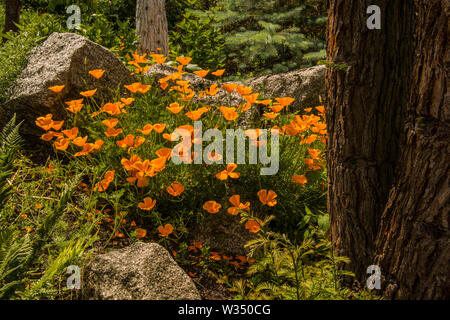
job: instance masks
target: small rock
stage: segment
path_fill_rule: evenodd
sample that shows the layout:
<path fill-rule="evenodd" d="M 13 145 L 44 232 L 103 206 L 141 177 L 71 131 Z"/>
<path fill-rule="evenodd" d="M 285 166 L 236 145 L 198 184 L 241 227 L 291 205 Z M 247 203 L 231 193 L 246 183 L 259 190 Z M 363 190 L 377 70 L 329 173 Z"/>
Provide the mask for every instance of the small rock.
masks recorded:
<path fill-rule="evenodd" d="M 116 250 L 96 256 L 84 269 L 82 287 L 82 293 L 83 299 L 98 300 L 199 300 L 200 296 L 198 291 L 191 279 L 177 264 L 165 248 L 155 243 L 148 243 L 138 242 L 126 248 Z"/>

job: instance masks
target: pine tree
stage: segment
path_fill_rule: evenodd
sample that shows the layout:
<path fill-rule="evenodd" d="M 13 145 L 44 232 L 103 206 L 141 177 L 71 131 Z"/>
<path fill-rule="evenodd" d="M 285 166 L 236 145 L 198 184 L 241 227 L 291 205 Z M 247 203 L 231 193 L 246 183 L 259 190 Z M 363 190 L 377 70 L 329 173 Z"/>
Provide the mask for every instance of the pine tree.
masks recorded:
<path fill-rule="evenodd" d="M 326 0 L 219 0 L 216 7 L 203 14 L 213 15 L 225 36 L 226 40 L 225 52 L 228 58 L 228 67 L 231 72 L 247 73 L 252 72 L 265 74 L 285 72 L 294 69 L 314 65 L 317 61 L 325 58 L 324 32 L 326 20 Z M 202 14 L 198 10 L 196 14 Z"/>

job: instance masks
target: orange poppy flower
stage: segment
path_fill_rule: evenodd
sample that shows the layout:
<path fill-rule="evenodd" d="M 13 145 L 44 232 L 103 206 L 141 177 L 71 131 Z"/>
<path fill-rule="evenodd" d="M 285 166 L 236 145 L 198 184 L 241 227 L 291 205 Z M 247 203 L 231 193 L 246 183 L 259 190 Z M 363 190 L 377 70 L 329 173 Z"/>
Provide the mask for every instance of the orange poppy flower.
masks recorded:
<path fill-rule="evenodd" d="M 268 106 L 271 102 L 272 104 L 272 100 L 257 100 L 256 103 L 265 105 Z"/>
<path fill-rule="evenodd" d="M 137 148 L 145 142 L 145 138 L 141 137 L 136 137 L 136 138 L 132 135 L 128 135 L 123 139 L 121 140 L 116 142 L 116 143 L 119 147 L 124 149 L 128 147 L 130 149 L 135 149 Z"/>
<path fill-rule="evenodd" d="M 183 125 L 181 126 L 175 129 L 177 130 L 174 131 L 179 130 L 184 130 L 189 131 L 192 135 L 194 131 L 194 127 L 191 125 Z"/>
<path fill-rule="evenodd" d="M 136 131 L 140 132 L 145 135 L 146 135 L 150 134 L 153 129 L 153 126 L 150 124 L 146 124 L 148 125 L 145 125 L 143 129 L 137 129 Z"/>
<path fill-rule="evenodd" d="M 315 110 L 317 110 L 321 113 L 323 114 L 325 111 L 324 106 L 319 106 L 315 108 L 317 109 Z"/>
<path fill-rule="evenodd" d="M 154 123 L 153 128 L 156 132 L 160 134 L 161 133 L 163 132 L 166 126 L 166 124 L 155 124 Z"/>
<path fill-rule="evenodd" d="M 220 69 L 222 70 L 218 70 L 214 72 L 212 72 L 212 74 L 218 77 L 220 77 L 224 74 L 225 70 L 226 69 Z"/>
<path fill-rule="evenodd" d="M 62 126 L 64 123 L 64 121 L 53 121 L 51 127 L 52 129 L 56 130 L 60 130 Z"/>
<path fill-rule="evenodd" d="M 136 137 L 134 143 L 133 148 L 137 148 L 144 143 L 146 139 L 143 137 Z"/>
<path fill-rule="evenodd" d="M 130 91 L 130 92 L 135 93 L 139 92 L 143 94 L 145 94 L 151 87 L 151 85 L 145 85 L 139 82 L 135 82 L 135 83 L 128 85 L 123 86 Z"/>
<path fill-rule="evenodd" d="M 222 84 L 222 88 L 228 92 L 231 93 L 238 87 L 238 84 L 234 83 L 228 83 L 226 84 Z"/>
<path fill-rule="evenodd" d="M 207 74 L 211 71 L 209 70 L 200 70 L 198 71 L 194 71 L 194 75 L 195 74 L 200 77 L 203 78 L 207 76 Z"/>
<path fill-rule="evenodd" d="M 90 153 L 95 150 L 94 145 L 90 143 L 86 143 L 81 151 L 74 154 L 75 157 L 88 155 Z"/>
<path fill-rule="evenodd" d="M 240 202 L 240 195 L 234 195 L 229 198 L 230 203 L 241 210 L 249 210 L 250 204 L 250 202 L 247 202 L 244 204 Z"/>
<path fill-rule="evenodd" d="M 263 189 L 259 191 L 258 190 L 257 196 L 258 194 L 259 199 L 261 202 L 262 203 L 269 206 L 275 206 L 277 202 L 278 201 L 274 199 L 278 196 L 277 195 L 273 190 L 266 191 L 268 190 Z"/>
<path fill-rule="evenodd" d="M 145 59 L 147 55 L 148 54 L 144 54 L 140 56 L 137 52 L 133 52 L 135 53 L 132 53 L 133 59 L 134 57 L 134 62 L 139 63 L 145 64 L 149 63 L 149 61 Z"/>
<path fill-rule="evenodd" d="M 279 113 L 276 113 L 272 112 L 270 113 L 264 113 L 263 116 L 271 120 L 276 119 L 274 118 L 278 117 Z"/>
<path fill-rule="evenodd" d="M 172 134 L 171 134 L 166 133 L 162 135 L 163 138 L 167 140 L 172 142 L 177 141 L 177 138 L 173 137 Z"/>
<path fill-rule="evenodd" d="M 50 87 L 48 89 L 56 93 L 58 93 L 62 91 L 64 89 L 65 85 L 58 85 Z"/>
<path fill-rule="evenodd" d="M 310 144 L 316 141 L 316 140 L 318 136 L 316 135 L 311 135 L 309 136 L 305 139 L 303 141 L 302 140 L 300 144 Z"/>
<path fill-rule="evenodd" d="M 312 111 L 312 108 L 305 108 L 304 111 L 308 113 Z"/>
<path fill-rule="evenodd" d="M 81 95 L 87 98 L 88 97 L 92 97 L 97 91 L 97 89 L 93 89 L 95 90 L 83 91 L 85 92 L 80 92 L 80 96 Z"/>
<path fill-rule="evenodd" d="M 240 94 L 241 96 L 246 95 L 248 95 L 252 93 L 252 89 L 251 87 L 241 86 L 243 85 L 238 85 L 236 89 L 236 92 Z"/>
<path fill-rule="evenodd" d="M 170 85 L 166 82 L 161 82 L 160 85 L 161 89 L 164 90 Z"/>
<path fill-rule="evenodd" d="M 163 148 L 156 151 L 156 155 L 159 157 L 168 159 L 170 158 L 172 153 L 172 149 L 168 148 Z"/>
<path fill-rule="evenodd" d="M 195 95 L 195 91 L 194 91 L 190 89 L 186 91 L 190 93 L 188 94 L 180 94 L 180 100 L 185 102 L 189 102 Z"/>
<path fill-rule="evenodd" d="M 204 203 L 203 208 L 203 209 L 212 214 L 218 213 L 222 206 L 221 205 L 215 201 L 208 201 Z"/>
<path fill-rule="evenodd" d="M 246 103 L 252 104 L 256 102 L 259 95 L 259 93 L 252 93 L 254 94 L 244 95 L 243 98 L 248 102 Z"/>
<path fill-rule="evenodd" d="M 275 104 L 269 107 L 274 113 L 279 113 L 284 107 L 283 105 L 279 104 Z"/>
<path fill-rule="evenodd" d="M 135 229 L 137 238 L 144 238 L 146 236 L 147 232 L 147 230 L 142 228 L 137 228 Z"/>
<path fill-rule="evenodd" d="M 154 58 L 154 62 L 158 64 L 163 64 L 167 59 L 167 57 L 163 57 L 165 56 L 162 57 Z"/>
<path fill-rule="evenodd" d="M 226 120 L 227 120 L 231 121 L 236 119 L 240 116 L 239 115 L 236 111 L 236 108 L 234 107 L 228 107 L 223 106 L 219 107 L 219 109 L 222 113 Z"/>
<path fill-rule="evenodd" d="M 184 186 L 183 186 L 178 182 L 176 181 L 172 183 L 171 186 L 167 187 L 166 189 L 168 193 L 175 197 L 179 196 L 184 190 Z"/>
<path fill-rule="evenodd" d="M 248 211 L 250 206 L 250 202 L 248 202 L 244 204 L 240 202 L 240 196 L 238 195 L 233 195 L 233 196 L 229 198 L 230 203 L 233 204 L 233 207 L 228 208 L 228 212 L 233 215 L 237 215 L 239 212 L 239 210 L 246 210 Z"/>
<path fill-rule="evenodd" d="M 123 158 L 121 161 L 121 163 L 125 170 L 129 171 L 134 170 L 134 166 L 137 162 L 141 162 L 141 158 L 137 155 L 132 155 L 130 159 Z"/>
<path fill-rule="evenodd" d="M 158 172 L 164 169 L 168 158 L 166 157 L 159 157 L 150 161 L 150 164 L 152 168 L 155 172 Z"/>
<path fill-rule="evenodd" d="M 80 104 L 76 105 L 72 105 L 66 108 L 66 110 L 67 110 L 72 113 L 75 114 L 76 114 L 81 111 L 81 110 L 83 106 L 83 104 Z"/>
<path fill-rule="evenodd" d="M 55 133 L 57 132 L 52 131 L 48 131 L 50 132 L 47 132 L 42 135 L 40 139 L 47 142 L 53 139 L 54 136 L 55 138 Z"/>
<path fill-rule="evenodd" d="M 79 112 L 82 108 L 83 106 L 82 101 L 83 103 L 83 99 L 78 99 L 80 100 L 74 100 L 66 102 L 65 103 L 70 107 L 66 108 L 66 109 L 71 112 L 75 114 Z"/>
<path fill-rule="evenodd" d="M 96 70 L 92 70 L 88 72 L 91 75 L 95 78 L 98 79 L 100 79 L 103 75 L 105 71 L 106 70 L 98 69 L 94 69 Z"/>
<path fill-rule="evenodd" d="M 195 121 L 199 119 L 205 112 L 209 111 L 209 108 L 204 107 L 202 108 L 197 109 L 199 110 L 190 111 L 192 112 L 186 112 L 188 113 L 184 114 L 192 120 Z"/>
<path fill-rule="evenodd" d="M 167 224 L 164 226 L 160 226 L 156 229 L 158 230 L 160 234 L 158 235 L 161 237 L 166 237 L 173 233 L 173 226 L 171 224 Z"/>
<path fill-rule="evenodd" d="M 88 136 L 84 136 L 86 137 L 78 137 L 73 140 L 72 143 L 79 147 L 83 147 L 86 143 Z"/>
<path fill-rule="evenodd" d="M 227 180 L 228 178 L 228 177 L 236 179 L 237 178 L 239 178 L 240 174 L 233 171 L 237 168 L 237 164 L 231 163 L 229 164 L 227 164 L 227 166 L 226 170 L 224 170 L 218 173 L 216 176 L 219 180 Z"/>
<path fill-rule="evenodd" d="M 36 125 L 40 127 L 46 131 L 50 130 L 52 128 L 53 122 L 52 118 L 53 116 L 52 114 L 48 114 L 44 117 L 38 117 L 36 121 L 35 122 Z"/>
<path fill-rule="evenodd" d="M 111 137 L 115 137 L 122 133 L 124 131 L 120 128 L 117 129 L 113 128 L 108 128 L 106 132 L 104 132 L 106 136 Z"/>
<path fill-rule="evenodd" d="M 308 180 L 307 179 L 304 175 L 293 175 L 292 178 L 293 181 L 298 184 L 302 184 L 302 185 L 306 184 Z"/>
<path fill-rule="evenodd" d="M 121 98 L 121 100 L 120 98 L 121 102 L 128 106 L 128 105 L 132 105 L 130 104 L 132 103 L 136 100 L 133 98 Z"/>
<path fill-rule="evenodd" d="M 102 123 L 109 128 L 113 128 L 118 124 L 119 120 L 120 119 L 115 118 L 111 119 L 103 120 Z"/>
<path fill-rule="evenodd" d="M 176 60 L 178 62 L 184 66 L 188 65 L 191 62 L 192 58 L 188 57 L 177 57 Z"/>
<path fill-rule="evenodd" d="M 283 97 L 285 98 L 276 98 L 277 102 L 283 106 L 284 107 L 289 105 L 296 100 L 293 98 L 287 97 Z"/>
<path fill-rule="evenodd" d="M 95 150 L 99 150 L 102 146 L 104 143 L 104 141 L 100 139 L 98 141 L 97 139 L 93 145 L 93 147 Z"/>
<path fill-rule="evenodd" d="M 78 134 L 79 129 L 76 127 L 73 128 L 68 130 L 63 130 L 62 133 L 64 133 L 70 141 L 71 140 L 72 140 L 76 138 Z"/>
<path fill-rule="evenodd" d="M 65 104 L 69 106 L 73 105 L 77 105 L 82 104 L 84 99 L 83 98 L 81 99 L 73 100 L 65 102 Z"/>
<path fill-rule="evenodd" d="M 138 207 L 143 210 L 148 211 L 152 210 L 156 203 L 156 200 L 151 199 L 153 198 L 146 197 L 145 199 L 144 197 L 144 201 L 138 204 Z"/>
<path fill-rule="evenodd" d="M 253 218 L 246 221 L 245 228 L 249 230 L 250 232 L 255 233 L 259 232 L 261 229 L 262 224 L 263 226 L 263 222 L 258 218 Z"/>
<path fill-rule="evenodd" d="M 166 107 L 170 112 L 174 114 L 178 114 L 184 107 L 185 106 L 181 106 L 177 103 L 174 103 L 170 104 L 170 105 Z"/>
<path fill-rule="evenodd" d="M 210 88 L 205 91 L 208 95 L 212 96 L 216 95 L 219 91 L 218 85 L 217 84 L 213 84 Z"/>
<path fill-rule="evenodd" d="M 70 140 L 60 137 L 55 141 L 54 145 L 56 149 L 64 151 L 68 148 Z"/>

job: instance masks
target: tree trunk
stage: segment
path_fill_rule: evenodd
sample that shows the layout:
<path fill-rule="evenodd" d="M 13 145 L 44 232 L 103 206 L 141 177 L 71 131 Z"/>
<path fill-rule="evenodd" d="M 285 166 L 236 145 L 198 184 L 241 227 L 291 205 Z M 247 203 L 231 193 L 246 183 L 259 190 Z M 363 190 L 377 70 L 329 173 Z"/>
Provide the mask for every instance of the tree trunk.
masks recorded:
<path fill-rule="evenodd" d="M 352 262 L 348 268 L 354 272 L 359 281 L 365 283 L 367 266 L 374 264 L 380 266 L 383 280 L 381 291 L 387 298 L 410 299 L 450 299 L 450 275 L 448 269 L 450 258 L 449 210 L 450 204 L 450 146 L 450 105 L 448 88 L 450 59 L 447 41 L 450 4 L 447 0 L 420 0 L 414 1 L 388 0 L 370 1 L 329 0 L 328 60 L 336 64 L 345 63 L 349 66 L 342 72 L 332 66 L 327 73 L 328 168 L 329 182 L 328 208 L 330 213 L 333 244 L 339 254 L 348 256 Z M 382 30 L 368 30 L 365 23 L 367 6 L 377 4 L 382 12 Z"/>
<path fill-rule="evenodd" d="M 421 0 L 418 4 L 418 22 L 416 30 L 416 51 L 411 81 L 411 92 L 407 108 L 406 123 L 403 135 L 402 154 L 398 166 L 396 183 L 391 191 L 388 203 L 382 217 L 380 230 L 376 244 L 376 264 L 380 265 L 385 281 L 383 287 L 385 295 L 390 298 L 409 299 L 450 299 L 450 278 L 449 274 L 450 256 L 449 210 L 450 206 L 450 104 L 448 87 L 450 70 L 450 54 L 448 48 L 448 19 L 450 11 L 450 3 L 446 0 Z"/>
<path fill-rule="evenodd" d="M 168 56 L 168 26 L 165 9 L 165 0 L 138 0 L 136 10 L 136 28 L 137 36 L 140 38 L 138 48 L 138 52 L 141 54 L 146 53 L 157 52 L 159 47 L 164 55 Z"/>
<path fill-rule="evenodd" d="M 396 0 L 363 1 L 343 0 L 329 0 L 329 15 L 327 37 L 327 60 L 336 64 L 346 64 L 347 68 L 343 72 L 332 66 L 327 70 L 327 103 L 326 114 L 328 126 L 328 150 L 327 154 L 329 186 L 328 211 L 330 215 L 332 240 L 337 254 L 349 257 L 352 261 L 346 268 L 354 272 L 358 281 L 364 283 L 367 277 L 366 270 L 371 265 L 375 248 L 374 244 L 379 227 L 379 222 L 389 194 L 399 153 L 401 123 L 407 100 L 408 87 L 395 85 L 399 83 L 409 84 L 409 77 L 412 53 L 414 4 L 410 1 Z M 381 30 L 368 30 L 366 23 L 368 18 L 367 9 L 373 3 L 381 8 Z"/>
<path fill-rule="evenodd" d="M 19 30 L 15 24 L 18 24 L 20 19 L 20 0 L 6 0 L 5 22 L 5 25 L 3 33 L 6 33 L 10 31 L 11 31 L 15 32 Z"/>

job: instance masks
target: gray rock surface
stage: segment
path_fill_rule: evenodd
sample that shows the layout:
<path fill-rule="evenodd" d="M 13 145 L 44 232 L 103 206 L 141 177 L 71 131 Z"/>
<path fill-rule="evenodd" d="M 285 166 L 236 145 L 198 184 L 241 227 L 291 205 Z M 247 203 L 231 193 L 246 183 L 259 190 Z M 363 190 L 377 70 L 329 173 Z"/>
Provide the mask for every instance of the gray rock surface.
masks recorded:
<path fill-rule="evenodd" d="M 32 51 L 28 58 L 27 64 L 13 85 L 8 90 L 9 100 L 0 108 L 4 118 L 10 119 L 13 113 L 17 113 L 18 120 L 25 120 L 22 129 L 25 134 L 36 135 L 40 136 L 43 132 L 33 123 L 37 117 L 50 113 L 54 113 L 56 120 L 62 120 L 66 113 L 64 101 L 84 98 L 78 93 L 97 88 L 98 90 L 94 97 L 100 102 L 113 96 L 112 91 L 120 87 L 124 93 L 123 84 L 130 84 L 133 79 L 125 66 L 112 52 L 80 35 L 69 33 L 53 33 L 39 46 Z M 87 73 L 94 69 L 101 69 L 106 70 L 102 78 L 96 79 Z M 62 92 L 57 94 L 49 90 L 49 87 L 62 84 L 66 85 Z"/>
<path fill-rule="evenodd" d="M 264 76 L 247 80 L 246 84 L 254 89 L 255 92 L 259 92 L 266 98 L 270 99 L 276 97 L 291 97 L 296 99 L 289 107 L 291 111 L 301 110 L 308 107 L 314 107 L 320 105 L 319 95 L 323 98 L 325 98 L 325 80 L 326 66 L 322 65 L 304 69 L 296 70 L 286 73 Z"/>
<path fill-rule="evenodd" d="M 96 256 L 84 269 L 82 285 L 82 299 L 97 300 L 197 300 L 201 297 L 191 278 L 178 266 L 166 249 L 158 244 L 139 242 L 127 247 Z"/>
<path fill-rule="evenodd" d="M 291 97 L 296 99 L 289 108 L 293 111 L 301 110 L 307 107 L 314 107 L 320 105 L 319 96 L 325 98 L 325 79 L 326 67 L 322 65 L 305 69 L 295 70 L 290 72 L 253 78 L 246 80 L 244 85 L 252 87 L 254 92 L 261 93 L 265 98 L 270 99 L 278 97 Z M 222 88 L 217 95 L 213 97 L 207 97 L 203 99 L 194 98 L 194 101 L 199 101 L 209 104 L 223 104 L 229 106 L 234 106 L 246 102 L 236 93 L 230 94 L 224 90 Z M 190 80 L 191 88 L 197 91 L 209 88 L 214 82 L 191 73 L 187 73 L 183 75 L 183 80 Z M 165 64 L 151 66 L 147 73 L 148 76 L 156 76 L 156 79 L 160 79 L 177 71 L 176 69 Z"/>
<path fill-rule="evenodd" d="M 196 96 L 193 100 L 195 101 L 199 101 L 206 104 L 217 104 L 229 106 L 235 106 L 241 104 L 245 102 L 240 95 L 234 92 L 231 94 L 224 90 L 219 87 L 219 93 L 213 97 L 209 96 L 200 99 Z M 190 88 L 196 91 L 203 91 L 211 87 L 214 83 L 213 81 L 206 79 L 200 77 L 192 73 L 187 72 L 182 76 L 182 80 L 190 81 Z M 178 70 L 166 64 L 153 64 L 149 69 L 146 74 L 148 76 L 156 76 L 157 81 L 158 80 L 176 72 Z"/>

